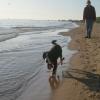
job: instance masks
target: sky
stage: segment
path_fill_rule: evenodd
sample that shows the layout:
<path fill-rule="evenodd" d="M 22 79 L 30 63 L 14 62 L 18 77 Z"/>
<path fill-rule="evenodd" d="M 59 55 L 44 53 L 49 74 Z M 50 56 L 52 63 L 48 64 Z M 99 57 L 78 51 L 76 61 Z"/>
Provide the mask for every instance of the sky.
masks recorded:
<path fill-rule="evenodd" d="M 0 0 L 0 19 L 25 19 L 42 20 L 55 20 L 62 19 L 60 20 L 64 19 L 68 20 L 69 19 L 77 19 L 81 20 L 83 15 L 83 10 L 86 5 L 86 0 Z M 100 16 L 100 10 L 99 12 L 100 6 L 100 0 L 91 0 L 92 4 L 95 8 L 96 10 L 97 16 Z"/>

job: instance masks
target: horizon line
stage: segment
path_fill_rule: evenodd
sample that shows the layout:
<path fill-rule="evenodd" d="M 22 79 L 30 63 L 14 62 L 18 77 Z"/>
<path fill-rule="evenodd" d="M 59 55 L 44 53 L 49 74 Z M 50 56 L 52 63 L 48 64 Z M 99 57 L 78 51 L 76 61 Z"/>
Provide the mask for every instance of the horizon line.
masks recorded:
<path fill-rule="evenodd" d="M 25 18 L 21 19 L 23 18 L 0 18 L 0 20 L 49 20 L 47 21 L 52 20 L 57 20 L 61 21 L 66 20 L 66 21 L 71 20 L 83 20 L 81 19 L 70 19 L 72 18 L 66 19 L 37 19 Z"/>

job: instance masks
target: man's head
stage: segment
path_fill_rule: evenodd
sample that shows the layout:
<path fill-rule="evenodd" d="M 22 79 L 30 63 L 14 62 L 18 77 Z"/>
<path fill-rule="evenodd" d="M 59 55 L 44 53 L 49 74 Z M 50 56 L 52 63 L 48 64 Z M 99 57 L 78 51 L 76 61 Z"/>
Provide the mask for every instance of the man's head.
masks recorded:
<path fill-rule="evenodd" d="M 55 45 L 57 41 L 58 40 L 53 40 L 51 43 Z"/>
<path fill-rule="evenodd" d="M 87 5 L 91 5 L 91 1 L 89 0 L 87 0 Z"/>

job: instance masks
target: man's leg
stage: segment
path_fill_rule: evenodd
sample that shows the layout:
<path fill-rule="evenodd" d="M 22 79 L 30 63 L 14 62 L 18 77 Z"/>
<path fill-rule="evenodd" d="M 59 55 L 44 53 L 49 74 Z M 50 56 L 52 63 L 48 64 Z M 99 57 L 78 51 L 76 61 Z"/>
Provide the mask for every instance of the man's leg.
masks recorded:
<path fill-rule="evenodd" d="M 89 20 L 86 20 L 86 23 L 87 35 L 86 37 L 89 38 Z"/>
<path fill-rule="evenodd" d="M 87 37 L 90 38 L 91 38 L 91 36 L 93 25 L 93 20 L 89 19 L 91 20 L 87 20 L 86 22 L 87 26 Z"/>
<path fill-rule="evenodd" d="M 91 38 L 91 36 L 93 25 L 93 20 L 90 20 L 89 23 L 89 38 Z"/>

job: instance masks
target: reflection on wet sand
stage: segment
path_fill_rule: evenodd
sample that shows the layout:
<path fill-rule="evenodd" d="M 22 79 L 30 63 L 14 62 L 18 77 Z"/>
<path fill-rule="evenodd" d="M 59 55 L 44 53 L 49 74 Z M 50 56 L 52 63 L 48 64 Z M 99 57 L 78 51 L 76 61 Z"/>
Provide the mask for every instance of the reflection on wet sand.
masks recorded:
<path fill-rule="evenodd" d="M 58 88 L 60 84 L 60 80 L 59 76 L 55 77 L 57 76 L 50 76 L 49 79 L 50 87 L 53 89 L 57 89 Z"/>

